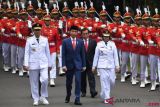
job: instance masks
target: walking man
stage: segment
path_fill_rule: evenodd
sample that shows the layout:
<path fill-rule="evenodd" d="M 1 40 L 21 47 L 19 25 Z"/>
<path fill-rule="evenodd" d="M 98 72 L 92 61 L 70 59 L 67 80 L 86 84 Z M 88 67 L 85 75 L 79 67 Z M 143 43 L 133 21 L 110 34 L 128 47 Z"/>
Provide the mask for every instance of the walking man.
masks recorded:
<path fill-rule="evenodd" d="M 27 39 L 26 45 L 25 48 L 24 65 L 24 69 L 25 71 L 29 71 L 29 76 L 31 88 L 32 97 L 34 101 L 33 104 L 34 105 L 38 105 L 39 103 L 38 101 L 40 100 L 43 104 L 48 105 L 49 103 L 46 98 L 47 96 L 48 98 L 48 71 L 50 71 L 51 67 L 50 67 L 51 65 L 49 61 L 50 61 L 50 54 L 48 42 L 48 39 L 43 36 L 39 35 L 41 34 L 41 27 L 43 27 L 39 24 L 34 24 L 32 28 L 33 28 L 34 36 L 31 37 Z M 41 96 L 39 96 L 39 79 L 41 83 Z"/>
<path fill-rule="evenodd" d="M 70 38 L 64 39 L 62 45 L 62 67 L 65 72 L 66 72 L 66 89 L 67 93 L 65 101 L 65 103 L 69 103 L 70 99 L 72 86 L 73 77 L 75 74 L 75 100 L 74 104 L 77 105 L 82 105 L 80 101 L 80 97 L 81 83 L 81 71 L 84 71 L 86 68 L 85 53 L 83 40 L 79 39 L 76 37 L 78 33 L 78 27 L 76 26 L 71 26 L 70 31 Z"/>

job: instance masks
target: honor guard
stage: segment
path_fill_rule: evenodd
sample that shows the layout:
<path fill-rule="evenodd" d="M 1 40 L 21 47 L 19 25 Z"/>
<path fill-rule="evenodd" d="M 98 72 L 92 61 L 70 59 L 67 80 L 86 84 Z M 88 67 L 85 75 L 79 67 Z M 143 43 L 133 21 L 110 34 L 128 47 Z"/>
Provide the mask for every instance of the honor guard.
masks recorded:
<path fill-rule="evenodd" d="M 130 31 L 131 21 L 131 17 L 132 17 L 130 12 L 129 11 L 128 7 L 126 7 L 126 12 L 123 17 L 124 19 L 124 23 L 122 22 L 121 26 L 123 30 L 124 34 L 121 36 L 122 40 L 121 47 L 121 53 L 122 51 L 121 56 L 122 61 L 121 64 L 121 82 L 125 82 L 125 75 L 127 71 L 127 68 L 130 57 L 130 53 L 131 41 L 131 36 L 132 36 L 130 32 L 128 31 Z M 132 73 L 132 78 L 136 78 L 137 74 L 135 71 L 133 75 L 133 71 Z M 130 66 L 132 65 L 131 63 Z"/>
<path fill-rule="evenodd" d="M 26 20 L 28 19 L 28 15 L 26 10 L 25 9 L 23 2 L 22 4 L 22 9 L 19 14 L 19 16 L 21 20 L 16 23 L 16 31 L 18 38 L 18 62 L 19 76 L 23 76 L 23 69 L 24 55 L 26 40 L 27 38 L 31 36 L 31 28 L 32 26 L 31 21 Z"/>
<path fill-rule="evenodd" d="M 5 16 L 1 21 L 2 25 L 1 32 L 3 32 L 2 37 L 3 42 L 2 46 L 2 50 L 3 54 L 2 52 L 3 55 L 4 65 L 3 67 L 4 71 L 9 71 L 11 65 L 10 60 L 10 49 L 11 49 L 10 47 L 11 43 L 10 45 L 11 40 L 11 36 L 10 36 L 12 29 L 9 28 L 13 27 L 11 23 L 11 20 L 10 20 L 12 17 L 12 13 L 11 13 L 12 11 L 11 6 L 9 1 L 8 4 L 7 2 L 8 8 L 6 10 Z"/>
<path fill-rule="evenodd" d="M 43 19 L 45 23 L 42 27 L 42 31 L 41 31 L 43 36 L 44 36 L 48 38 L 50 52 L 51 56 L 51 60 L 50 58 L 51 62 L 52 68 L 50 72 L 50 86 L 53 87 L 55 86 L 55 82 L 54 80 L 56 77 L 56 71 L 57 73 L 56 66 L 56 57 L 57 53 L 61 52 L 60 51 L 59 47 L 59 43 L 60 39 L 61 41 L 60 36 L 58 32 L 58 29 L 54 27 L 53 28 L 50 24 L 51 22 L 51 18 L 49 14 L 49 12 L 47 9 L 47 14 L 45 15 Z"/>
<path fill-rule="evenodd" d="M 135 75 L 133 76 L 132 77 L 132 81 L 131 79 L 132 85 L 136 85 L 138 82 L 136 78 L 137 77 L 137 73 L 139 70 L 138 68 L 140 56 L 139 55 L 139 48 L 140 50 L 139 40 L 140 36 L 138 32 L 137 33 L 138 29 L 137 31 L 138 27 L 142 26 L 141 25 L 142 19 L 141 15 L 141 11 L 138 9 L 136 9 L 137 13 L 134 18 L 135 23 L 130 26 L 129 35 L 131 35 L 131 44 L 130 51 L 132 55 L 130 61 L 132 65 L 131 70 L 131 72 Z"/>
<path fill-rule="evenodd" d="M 113 18 L 114 22 L 113 23 L 109 23 L 108 25 L 108 29 L 109 31 L 112 35 L 112 39 L 116 45 L 118 52 L 120 64 L 121 64 L 121 46 L 122 42 L 121 39 L 122 35 L 124 35 L 123 29 L 122 29 L 121 25 L 120 21 L 121 23 L 121 14 L 119 10 L 119 6 L 116 6 L 115 10 L 116 10 L 113 14 Z"/>
<path fill-rule="evenodd" d="M 28 5 L 29 4 L 27 8 L 28 16 L 28 20 L 33 21 L 34 21 L 33 18 L 35 17 L 35 13 L 34 8 L 32 5 L 32 2 L 30 1 L 28 1 Z"/>
<path fill-rule="evenodd" d="M 144 8 L 145 12 L 143 16 L 142 17 L 143 25 L 144 26 L 140 27 L 139 31 L 140 30 L 139 32 L 141 37 L 140 44 L 140 46 L 141 44 L 139 53 L 140 55 L 140 61 L 141 69 L 140 67 L 141 77 L 141 82 L 140 87 L 143 88 L 144 88 L 146 84 L 151 83 L 145 78 L 147 78 L 146 74 L 145 74 L 148 62 L 148 48 L 149 50 L 148 45 L 148 33 L 145 32 L 147 32 L 147 28 L 149 27 L 151 23 L 150 22 L 150 16 L 146 8 L 145 9 Z"/>
<path fill-rule="evenodd" d="M 18 54 L 17 53 L 18 49 L 17 51 L 18 46 L 17 48 L 18 45 L 17 40 L 18 42 L 18 38 L 16 34 L 16 23 L 18 20 L 18 8 L 16 2 L 14 4 L 14 9 L 12 9 L 12 18 L 10 20 L 12 25 L 9 29 L 11 30 L 11 35 L 10 33 L 11 37 L 11 65 L 12 73 L 15 74 L 16 73 L 17 65 L 17 60 Z"/>
<path fill-rule="evenodd" d="M 154 17 L 151 18 L 152 22 L 152 26 L 150 27 L 149 28 L 147 32 L 148 32 L 148 36 L 149 48 L 149 59 L 150 63 L 149 61 L 150 67 L 150 74 L 151 72 L 150 76 L 152 77 L 150 77 L 151 81 L 151 91 L 157 90 L 156 89 L 157 81 L 156 83 L 157 77 L 157 70 L 158 64 L 157 51 L 158 47 L 157 49 L 157 39 L 156 32 L 158 28 L 159 24 L 158 26 L 159 19 L 160 17 L 158 13 L 158 9 L 156 8 L 155 10 L 156 14 L 152 16 Z"/>
<path fill-rule="evenodd" d="M 34 12 L 36 12 L 36 16 L 38 17 L 34 18 L 34 23 L 38 23 L 42 25 L 44 24 L 43 17 L 42 13 L 43 11 L 41 7 L 41 3 L 38 3 L 38 9 Z"/>

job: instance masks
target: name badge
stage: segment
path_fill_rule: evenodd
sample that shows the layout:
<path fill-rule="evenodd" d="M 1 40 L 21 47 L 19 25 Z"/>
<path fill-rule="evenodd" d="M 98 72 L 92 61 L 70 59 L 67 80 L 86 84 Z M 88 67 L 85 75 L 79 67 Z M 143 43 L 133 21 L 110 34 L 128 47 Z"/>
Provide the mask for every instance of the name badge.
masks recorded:
<path fill-rule="evenodd" d="M 34 42 L 31 47 L 33 49 L 31 50 L 35 52 L 36 50 L 36 44 Z"/>

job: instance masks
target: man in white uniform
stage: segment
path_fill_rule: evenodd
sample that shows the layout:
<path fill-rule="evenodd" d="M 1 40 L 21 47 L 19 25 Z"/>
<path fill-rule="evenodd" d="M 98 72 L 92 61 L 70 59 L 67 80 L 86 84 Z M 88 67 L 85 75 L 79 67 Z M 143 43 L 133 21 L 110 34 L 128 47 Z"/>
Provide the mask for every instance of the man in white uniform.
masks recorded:
<path fill-rule="evenodd" d="M 43 36 L 39 35 L 41 34 L 41 29 L 42 25 L 38 24 L 34 24 L 32 28 L 33 30 L 34 36 L 31 37 L 27 39 L 26 45 L 25 48 L 24 67 L 24 70 L 29 71 L 29 76 L 31 88 L 32 97 L 34 101 L 33 104 L 33 105 L 37 105 L 39 104 L 39 100 L 44 104 L 46 105 L 49 104 L 49 103 L 46 98 L 47 96 L 48 98 L 48 70 L 49 72 L 51 68 L 50 59 L 50 54 L 48 42 L 48 39 Z M 41 96 L 39 96 L 39 79 L 41 83 Z"/>

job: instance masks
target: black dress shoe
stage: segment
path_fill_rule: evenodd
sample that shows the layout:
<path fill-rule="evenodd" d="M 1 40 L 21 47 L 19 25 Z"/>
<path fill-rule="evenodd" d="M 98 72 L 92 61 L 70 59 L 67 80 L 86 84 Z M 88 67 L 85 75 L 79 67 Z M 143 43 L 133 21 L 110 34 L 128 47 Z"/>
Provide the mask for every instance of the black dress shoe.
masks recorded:
<path fill-rule="evenodd" d="M 81 105 L 83 104 L 79 101 L 75 101 L 74 104 L 77 105 Z"/>
<path fill-rule="evenodd" d="M 65 103 L 69 103 L 70 101 L 70 97 L 67 96 L 65 100 Z"/>
<path fill-rule="evenodd" d="M 64 74 L 59 74 L 59 76 L 65 76 L 65 72 Z"/>
<path fill-rule="evenodd" d="M 50 87 L 55 87 L 55 85 L 50 85 Z"/>
<path fill-rule="evenodd" d="M 86 95 L 86 93 L 82 93 L 81 96 L 81 97 L 85 97 Z"/>
<path fill-rule="evenodd" d="M 96 92 L 92 94 L 91 95 L 92 99 L 93 98 L 99 93 Z"/>

